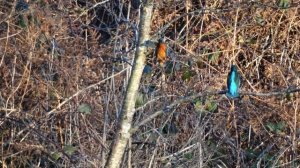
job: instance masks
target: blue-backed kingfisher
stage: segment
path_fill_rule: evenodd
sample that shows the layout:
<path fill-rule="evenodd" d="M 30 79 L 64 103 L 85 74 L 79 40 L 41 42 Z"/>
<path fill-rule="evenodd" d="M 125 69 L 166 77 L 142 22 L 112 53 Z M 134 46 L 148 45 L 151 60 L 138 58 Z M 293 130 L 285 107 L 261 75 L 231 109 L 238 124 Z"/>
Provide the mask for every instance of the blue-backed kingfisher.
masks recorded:
<path fill-rule="evenodd" d="M 237 69 L 236 65 L 232 65 L 231 68 L 231 69 L 228 75 L 227 82 L 227 87 L 228 89 L 226 93 L 226 96 L 231 98 L 235 98 L 239 97 L 239 92 L 240 80 L 240 76 L 237 70 Z"/>

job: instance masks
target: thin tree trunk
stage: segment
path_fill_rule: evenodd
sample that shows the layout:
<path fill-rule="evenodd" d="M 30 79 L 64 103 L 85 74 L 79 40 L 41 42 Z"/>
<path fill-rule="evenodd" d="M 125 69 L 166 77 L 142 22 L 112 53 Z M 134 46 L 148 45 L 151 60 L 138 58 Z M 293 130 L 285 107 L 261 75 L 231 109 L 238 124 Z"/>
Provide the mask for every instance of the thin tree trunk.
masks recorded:
<path fill-rule="evenodd" d="M 112 149 L 111 153 L 105 166 L 111 168 L 116 168 L 120 167 L 121 162 L 127 145 L 129 139 L 131 135 L 129 131 L 130 131 L 132 125 L 132 121 L 135 109 L 135 105 L 136 97 L 142 75 L 143 69 L 145 65 L 146 59 L 146 50 L 147 48 L 146 43 L 149 38 L 151 19 L 153 4 L 153 0 L 149 0 L 145 3 L 144 3 L 140 19 L 139 32 L 139 38 L 137 48 L 135 55 L 135 59 L 132 72 L 129 81 L 126 94 L 124 99 L 121 116 L 121 119 L 114 143 Z"/>

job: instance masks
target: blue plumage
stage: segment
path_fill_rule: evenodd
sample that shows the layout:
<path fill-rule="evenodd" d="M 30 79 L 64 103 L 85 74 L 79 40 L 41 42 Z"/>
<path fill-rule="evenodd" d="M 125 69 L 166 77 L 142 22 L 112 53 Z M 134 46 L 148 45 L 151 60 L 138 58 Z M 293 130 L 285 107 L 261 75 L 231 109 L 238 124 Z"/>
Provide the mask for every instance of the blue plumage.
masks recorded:
<path fill-rule="evenodd" d="M 231 69 L 228 75 L 227 82 L 227 90 L 228 88 L 226 95 L 227 96 L 231 98 L 235 98 L 239 97 L 239 92 L 240 80 L 240 76 L 237 70 L 237 68 L 234 64 L 233 66 L 232 64 Z"/>

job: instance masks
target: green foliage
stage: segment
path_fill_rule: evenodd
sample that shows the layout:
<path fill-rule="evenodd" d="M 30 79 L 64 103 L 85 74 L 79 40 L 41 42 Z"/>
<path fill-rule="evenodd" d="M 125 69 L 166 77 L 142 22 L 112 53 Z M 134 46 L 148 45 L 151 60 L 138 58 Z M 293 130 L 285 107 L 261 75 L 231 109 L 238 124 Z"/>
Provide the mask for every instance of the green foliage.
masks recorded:
<path fill-rule="evenodd" d="M 183 72 L 182 79 L 182 80 L 187 81 L 189 81 L 191 78 L 192 77 L 196 74 L 191 70 L 188 68 Z"/>
<path fill-rule="evenodd" d="M 201 100 L 197 99 L 194 104 L 194 107 L 197 113 L 203 113 L 204 111 L 202 110 L 204 110 Z"/>
<path fill-rule="evenodd" d="M 219 56 L 220 58 L 221 52 L 219 51 L 212 53 L 208 55 L 208 60 L 212 63 L 214 64 L 218 62 Z"/>
<path fill-rule="evenodd" d="M 218 108 L 218 104 L 212 99 L 214 98 L 208 98 L 207 100 L 206 98 L 203 105 L 203 101 L 199 99 L 195 100 L 194 105 L 195 110 L 196 112 L 202 114 L 200 113 L 206 114 L 204 113 L 212 112 L 212 113 L 216 112 L 217 108 Z"/>
<path fill-rule="evenodd" d="M 256 23 L 260 25 L 260 26 L 264 26 L 266 23 L 266 22 L 263 17 L 259 16 L 256 16 L 255 19 Z"/>
<path fill-rule="evenodd" d="M 239 43 L 244 44 L 250 44 L 251 45 L 256 44 L 257 40 L 254 38 L 248 38 L 246 39 L 242 36 L 240 36 L 238 37 Z"/>
<path fill-rule="evenodd" d="M 73 155 L 76 150 L 76 148 L 75 147 L 71 145 L 68 145 L 64 147 L 64 152 L 68 154 L 69 155 Z"/>
<path fill-rule="evenodd" d="M 88 104 L 84 103 L 82 104 L 78 107 L 78 111 L 81 113 L 87 114 L 91 114 L 92 109 L 90 105 Z"/>
<path fill-rule="evenodd" d="M 23 14 L 19 15 L 18 20 L 18 26 L 22 27 L 20 28 L 25 28 L 29 25 L 28 24 L 23 15 L 21 15 Z"/>
<path fill-rule="evenodd" d="M 141 106 L 145 103 L 145 99 L 144 94 L 139 92 L 137 95 L 135 105 L 136 109 L 137 108 Z"/>
<path fill-rule="evenodd" d="M 276 133 L 277 134 L 283 133 L 283 132 L 286 127 L 286 123 L 285 121 L 281 121 L 277 123 L 274 123 L 270 122 L 266 124 L 267 128 L 272 132 Z"/>
<path fill-rule="evenodd" d="M 184 159 L 185 158 L 188 160 L 192 160 L 193 159 L 193 155 L 190 151 L 189 153 L 185 153 L 184 155 Z"/>
<path fill-rule="evenodd" d="M 51 157 L 56 161 L 62 157 L 62 154 L 59 152 L 55 152 L 51 154 Z"/>
<path fill-rule="evenodd" d="M 292 99 L 292 95 L 289 93 L 286 94 L 286 99 L 289 101 L 293 100 Z"/>
<path fill-rule="evenodd" d="M 25 13 L 20 13 L 17 19 L 17 25 L 21 27 L 22 28 L 28 28 L 29 25 L 36 25 L 40 26 L 41 24 L 40 20 L 36 19 L 38 18 L 31 13 L 27 12 Z"/>
<path fill-rule="evenodd" d="M 278 6 L 283 9 L 285 9 L 289 7 L 290 1 L 288 0 L 279 0 L 278 2 Z"/>
<path fill-rule="evenodd" d="M 209 112 L 215 112 L 217 110 L 218 106 L 216 102 L 212 100 L 206 100 L 205 104 L 206 102 L 206 107 Z"/>

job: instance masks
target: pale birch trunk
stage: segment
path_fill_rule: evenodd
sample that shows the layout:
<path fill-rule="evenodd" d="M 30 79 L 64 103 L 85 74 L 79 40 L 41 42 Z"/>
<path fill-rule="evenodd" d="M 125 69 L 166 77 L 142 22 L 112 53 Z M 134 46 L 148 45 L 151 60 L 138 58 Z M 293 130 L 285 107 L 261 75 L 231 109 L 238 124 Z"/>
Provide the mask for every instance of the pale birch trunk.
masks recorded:
<path fill-rule="evenodd" d="M 132 125 L 132 121 L 135 109 L 135 105 L 136 97 L 146 60 L 146 54 L 147 48 L 146 44 L 149 39 L 150 28 L 152 11 L 153 5 L 153 0 L 149 0 L 143 4 L 142 13 L 141 13 L 139 29 L 139 36 L 137 48 L 135 55 L 135 59 L 130 79 L 128 85 L 126 94 L 124 99 L 121 116 L 121 119 L 113 146 L 112 145 L 112 150 L 105 166 L 111 168 L 116 168 L 120 167 L 125 150 L 129 139 L 131 135 L 130 130 Z"/>

